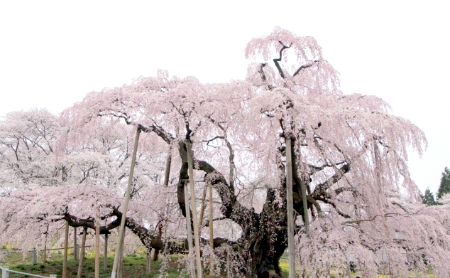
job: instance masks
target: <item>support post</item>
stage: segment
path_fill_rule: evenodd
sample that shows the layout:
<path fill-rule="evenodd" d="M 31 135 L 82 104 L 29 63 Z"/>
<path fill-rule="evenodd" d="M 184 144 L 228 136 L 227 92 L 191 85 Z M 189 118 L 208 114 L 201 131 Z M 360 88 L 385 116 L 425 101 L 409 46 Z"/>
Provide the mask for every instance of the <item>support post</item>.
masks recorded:
<path fill-rule="evenodd" d="M 171 168 L 171 158 L 172 146 L 169 146 L 167 160 L 166 158 L 165 172 L 163 186 L 167 188 L 169 183 L 170 174 Z M 166 223 L 168 206 L 168 201 L 166 198 L 165 203 L 165 208 L 163 212 L 163 215 L 160 219 L 158 226 L 158 236 L 162 239 L 163 229 Z M 157 261 L 158 260 L 159 250 L 155 249 L 152 249 L 153 256 L 153 261 Z"/>
<path fill-rule="evenodd" d="M 74 227 L 74 260 L 77 261 L 79 256 L 78 252 L 79 250 L 78 251 L 77 238 L 77 229 L 78 228 Z"/>
<path fill-rule="evenodd" d="M 199 230 L 201 231 L 203 226 L 203 222 L 204 212 L 206 208 L 206 203 L 205 205 L 207 191 L 208 189 L 206 185 L 203 190 L 201 202 L 201 206 L 200 211 L 199 221 L 198 226 L 199 224 Z"/>
<path fill-rule="evenodd" d="M 227 264 L 226 262 L 227 266 L 226 264 L 227 274 L 227 278 L 231 278 L 230 260 L 230 247 L 231 246 L 227 245 Z"/>
<path fill-rule="evenodd" d="M 292 148 L 291 139 L 288 135 L 286 138 L 286 169 L 287 171 L 286 176 L 287 198 L 287 207 L 288 229 L 288 242 L 289 264 L 289 278 L 295 278 L 295 255 L 294 228 L 295 222 L 294 224 L 293 212 L 292 179 Z"/>
<path fill-rule="evenodd" d="M 123 262 L 123 248 L 122 248 L 122 252 L 118 255 L 120 256 L 119 259 L 119 263 L 117 269 L 117 278 L 122 278 L 123 276 L 123 269 L 124 265 Z M 123 247 L 124 242 L 122 239 L 122 245 Z"/>
<path fill-rule="evenodd" d="M 33 265 L 37 264 L 37 252 L 35 247 L 33 247 L 32 252 L 32 263 Z"/>
<path fill-rule="evenodd" d="M 99 219 L 100 221 L 100 216 L 99 209 L 97 209 L 97 213 L 95 221 L 95 278 L 99 278 L 100 274 L 100 229 L 100 224 Z"/>
<path fill-rule="evenodd" d="M 155 249 L 152 249 L 152 251 L 150 251 L 147 248 L 146 253 L 146 274 L 150 274 L 151 272 L 151 264 L 152 252 L 153 250 L 153 253 Z"/>
<path fill-rule="evenodd" d="M 209 228 L 210 246 L 211 250 L 210 267 L 210 275 L 213 276 L 214 274 L 214 245 L 213 226 L 213 202 L 212 195 L 213 197 L 212 190 L 212 185 L 213 184 L 209 183 Z"/>
<path fill-rule="evenodd" d="M 47 261 L 47 234 L 44 236 L 46 237 L 45 240 L 43 254 L 43 263 L 45 264 Z"/>
<path fill-rule="evenodd" d="M 141 133 L 141 127 L 140 125 L 136 127 L 136 132 L 131 164 L 130 168 L 130 172 L 127 189 L 125 196 L 121 221 L 118 240 L 115 257 L 113 265 L 112 273 L 111 274 L 111 278 L 116 278 L 116 274 L 120 256 L 122 251 L 122 240 L 124 233 L 126 217 L 131 190 L 135 163 L 136 159 L 136 154 L 138 146 L 140 131 Z"/>
<path fill-rule="evenodd" d="M 190 186 L 191 204 L 191 208 L 193 216 L 194 235 L 195 243 L 196 261 L 197 277 L 200 278 L 202 277 L 202 272 L 200 254 L 199 231 L 197 217 L 196 203 L 195 194 L 194 182 L 193 173 L 193 161 L 191 149 L 191 141 L 189 140 L 186 141 L 187 150 L 188 166 Z"/>
<path fill-rule="evenodd" d="M 104 271 L 105 273 L 107 269 L 107 261 L 108 257 L 107 259 L 108 245 L 108 240 L 109 234 L 107 233 L 105 233 L 105 237 L 104 252 L 104 261 L 103 265 Z"/>
<path fill-rule="evenodd" d="M 85 254 L 85 244 L 86 240 L 87 228 L 85 227 L 83 227 L 83 231 L 81 247 L 81 253 L 79 258 L 79 262 L 78 269 L 77 278 L 81 278 L 83 265 Z"/>
<path fill-rule="evenodd" d="M 187 236 L 189 252 L 189 267 L 191 275 L 191 277 L 196 277 L 195 272 L 195 266 L 193 250 L 192 233 L 191 223 L 190 210 L 190 203 L 189 199 L 188 188 L 186 184 L 185 183 L 184 190 L 185 200 L 186 218 L 187 232 Z"/>
<path fill-rule="evenodd" d="M 69 225 L 67 221 L 66 220 L 65 227 L 65 235 L 64 246 L 64 250 L 63 265 L 62 278 L 67 278 L 67 268 L 68 250 L 68 243 Z"/>

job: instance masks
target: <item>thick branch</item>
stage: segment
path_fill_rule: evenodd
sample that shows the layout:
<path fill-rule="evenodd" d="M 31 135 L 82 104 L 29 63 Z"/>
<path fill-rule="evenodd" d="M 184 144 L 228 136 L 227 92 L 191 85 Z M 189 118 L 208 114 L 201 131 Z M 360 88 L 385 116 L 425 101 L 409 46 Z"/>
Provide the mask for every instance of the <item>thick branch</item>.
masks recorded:
<path fill-rule="evenodd" d="M 336 169 L 336 171 L 334 175 L 324 182 L 320 184 L 317 185 L 312 194 L 312 197 L 316 199 L 321 196 L 325 196 L 326 194 L 326 190 L 330 188 L 333 184 L 337 183 L 343 176 L 344 178 L 344 174 L 348 172 L 349 168 L 347 167 L 341 167 L 340 169 Z"/>
<path fill-rule="evenodd" d="M 368 219 L 362 219 L 350 221 L 345 221 L 340 224 L 342 225 L 359 224 L 359 223 L 364 222 L 368 222 L 373 221 L 378 217 L 391 217 L 401 215 L 398 213 L 387 213 L 383 215 L 376 215 Z"/>
<path fill-rule="evenodd" d="M 79 218 L 70 214 L 66 213 L 63 218 L 65 220 L 68 222 L 69 226 L 74 227 L 86 227 L 95 230 L 95 224 L 94 219 L 90 218 L 86 219 Z M 119 226 L 120 224 L 120 219 L 116 218 L 115 220 L 106 225 L 100 226 L 100 234 L 107 234 L 111 233 L 109 231 Z"/>
<path fill-rule="evenodd" d="M 153 236 L 148 229 L 138 223 L 133 219 L 129 217 L 126 217 L 126 219 L 125 226 L 131 230 L 132 232 L 138 236 L 144 246 L 148 249 L 154 248 L 159 250 L 163 249 L 164 245 L 160 237 Z M 122 214 L 118 209 L 114 208 L 113 209 L 113 214 L 117 217 L 116 221 L 118 221 L 120 225 L 120 220 L 122 216 Z"/>
<path fill-rule="evenodd" d="M 282 59 L 282 54 L 284 50 L 290 47 L 285 45 L 280 41 L 279 42 L 283 47 L 280 49 L 279 54 L 279 58 L 274 58 L 273 60 L 279 72 L 280 76 L 284 79 L 285 77 L 284 73 L 279 63 Z"/>
<path fill-rule="evenodd" d="M 300 73 L 300 71 L 306 68 L 308 68 L 312 66 L 314 64 L 319 62 L 319 60 L 314 60 L 312 63 L 306 64 L 299 67 L 293 75 L 293 77 L 294 77 Z"/>
<path fill-rule="evenodd" d="M 338 214 L 345 218 L 346 218 L 350 219 L 351 217 L 347 214 L 338 209 L 335 203 L 325 198 L 319 197 L 315 199 L 318 200 L 319 200 L 325 203 L 330 205 L 335 209 Z"/>
<path fill-rule="evenodd" d="M 265 76 L 264 67 L 268 64 L 264 63 L 261 63 L 260 69 L 259 72 L 261 76 L 262 81 L 265 82 L 267 81 L 266 74 Z"/>
<path fill-rule="evenodd" d="M 335 194 L 338 195 L 346 191 L 349 192 L 353 192 L 354 195 L 359 196 L 361 195 L 360 192 L 355 189 L 356 188 L 350 187 L 340 187 L 335 190 Z"/>
<path fill-rule="evenodd" d="M 242 226 L 246 226 L 248 223 L 248 218 L 255 217 L 256 215 L 253 211 L 241 205 L 237 198 L 235 194 L 234 187 L 232 184 L 228 184 L 224 176 L 219 172 L 215 168 L 205 161 L 199 161 L 196 163 L 196 169 L 203 171 L 206 173 L 205 179 L 208 180 L 216 191 L 218 192 L 222 202 L 221 207 L 221 211 L 224 216 L 232 220 Z"/>
<path fill-rule="evenodd" d="M 147 133 L 149 132 L 153 132 L 155 133 L 165 141 L 166 143 L 171 144 L 171 143 L 174 139 L 174 137 L 169 133 L 165 131 L 162 127 L 155 124 L 152 125 L 148 127 L 145 127 L 141 125 L 139 125 L 142 131 Z"/>

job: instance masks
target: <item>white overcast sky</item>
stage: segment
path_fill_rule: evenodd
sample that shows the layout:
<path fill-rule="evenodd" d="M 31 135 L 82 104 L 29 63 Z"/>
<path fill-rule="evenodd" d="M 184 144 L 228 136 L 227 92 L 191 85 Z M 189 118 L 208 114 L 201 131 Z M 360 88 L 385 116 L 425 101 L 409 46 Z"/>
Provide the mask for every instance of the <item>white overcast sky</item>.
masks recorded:
<path fill-rule="evenodd" d="M 245 45 L 252 38 L 270 34 L 277 25 L 298 35 L 315 37 L 322 47 L 324 56 L 341 74 L 342 88 L 345 93 L 358 93 L 379 96 L 391 104 L 394 114 L 409 119 L 426 133 L 429 144 L 427 151 L 420 161 L 416 155 L 411 156 L 410 167 L 413 177 L 423 192 L 428 187 L 436 193 L 444 166 L 450 166 L 450 88 L 450 19 L 447 1 L 272 1 L 94 1 L 0 1 L 0 117 L 11 111 L 45 108 L 56 114 L 83 98 L 89 91 L 98 91 L 105 87 L 115 87 L 127 83 L 140 76 L 154 76 L 159 68 L 168 70 L 170 74 L 181 77 L 192 75 L 206 83 L 221 82 L 245 78 L 247 62 L 244 57 Z"/>

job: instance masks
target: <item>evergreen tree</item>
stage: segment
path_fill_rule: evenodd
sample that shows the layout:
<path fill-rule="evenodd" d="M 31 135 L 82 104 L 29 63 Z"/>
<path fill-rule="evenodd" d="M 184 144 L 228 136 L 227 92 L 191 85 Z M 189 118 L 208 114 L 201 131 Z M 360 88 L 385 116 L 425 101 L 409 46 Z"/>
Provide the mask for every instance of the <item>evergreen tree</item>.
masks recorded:
<path fill-rule="evenodd" d="M 443 173 L 442 174 L 440 186 L 437 193 L 437 197 L 438 199 L 442 198 L 443 195 L 450 192 L 450 169 L 447 167 L 445 167 L 445 169 Z"/>
<path fill-rule="evenodd" d="M 439 204 L 435 201 L 434 194 L 429 190 L 431 189 L 427 188 L 424 195 L 421 196 L 422 198 L 423 203 L 427 205 L 427 206 L 431 206 Z"/>

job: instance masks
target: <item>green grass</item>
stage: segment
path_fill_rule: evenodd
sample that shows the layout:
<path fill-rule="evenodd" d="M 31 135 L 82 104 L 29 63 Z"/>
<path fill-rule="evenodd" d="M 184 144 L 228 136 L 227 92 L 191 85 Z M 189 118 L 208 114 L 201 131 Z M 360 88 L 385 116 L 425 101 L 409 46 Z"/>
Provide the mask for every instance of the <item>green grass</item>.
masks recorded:
<path fill-rule="evenodd" d="M 54 273 L 58 277 L 62 277 L 63 259 L 62 251 L 51 252 L 51 256 L 44 263 L 42 253 L 38 257 L 37 263 L 33 265 L 31 261 L 31 255 L 30 253 L 24 261 L 22 254 L 15 253 L 7 255 L 5 259 L 0 265 L 8 265 L 10 269 L 22 272 L 46 276 Z M 124 269 L 123 274 L 124 278 L 132 277 L 139 278 L 155 278 L 160 276 L 160 270 L 163 266 L 163 256 L 156 262 L 151 261 L 151 273 L 146 275 L 146 255 L 141 253 L 128 255 L 124 258 L 123 265 Z M 178 277 L 182 278 L 189 277 L 185 269 L 185 265 L 180 264 L 179 260 L 185 257 L 182 255 L 171 255 L 165 260 L 166 264 L 164 267 L 164 277 L 173 278 Z M 82 278 L 94 278 L 95 274 L 95 258 L 93 253 L 87 253 L 83 263 Z M 114 253 L 109 253 L 107 260 L 107 267 L 104 271 L 104 261 L 102 255 L 100 259 L 100 278 L 106 278 L 111 276 L 112 267 L 114 259 Z M 77 277 L 78 267 L 78 261 L 75 261 L 73 255 L 69 255 L 67 270 L 67 278 Z M 204 277 L 225 277 L 227 276 L 212 276 L 204 275 Z"/>
<path fill-rule="evenodd" d="M 44 263 L 42 257 L 39 257 L 37 263 L 33 265 L 30 258 L 22 261 L 22 254 L 10 254 L 6 257 L 6 261 L 1 263 L 4 265 L 8 265 L 10 269 L 22 272 L 47 276 L 51 274 L 55 274 L 59 277 L 62 277 L 63 259 L 62 254 L 55 253 Z M 162 265 L 160 261 L 151 263 L 151 273 L 147 275 L 145 270 L 146 264 L 146 256 L 133 254 L 124 258 L 123 266 L 124 268 L 123 277 L 131 277 L 142 278 L 159 277 L 159 271 Z M 95 270 L 95 259 L 88 255 L 84 261 L 82 273 L 82 278 L 93 278 Z M 178 263 L 176 262 L 176 258 L 170 258 L 169 267 L 165 270 L 169 278 L 176 277 L 189 277 L 187 276 L 180 276 Z M 100 259 L 100 277 L 110 277 L 114 258 L 113 256 L 108 256 L 106 272 L 104 269 L 104 265 L 103 258 Z M 78 267 L 78 261 L 75 261 L 71 255 L 68 260 L 67 273 L 67 277 L 77 277 Z"/>
<path fill-rule="evenodd" d="M 4 261 L 0 262 L 0 265 L 8 265 L 11 270 L 16 270 L 22 272 L 48 276 L 55 273 L 58 277 L 62 277 L 62 265 L 63 257 L 62 252 L 53 252 L 47 262 L 43 263 L 43 257 L 39 255 L 37 264 L 31 264 L 31 256 L 27 256 L 23 261 L 23 255 L 15 253 L 7 255 Z M 141 253 L 128 255 L 124 259 L 123 267 L 124 267 L 123 277 L 128 278 L 128 277 L 143 278 L 159 277 L 162 264 L 162 256 L 160 256 L 160 261 L 151 263 L 151 273 L 147 275 L 145 270 L 146 262 L 146 256 Z M 183 255 L 171 255 L 167 260 L 166 268 L 164 267 L 165 277 L 171 278 L 180 277 L 189 277 L 186 272 L 185 265 L 179 264 L 179 259 L 183 259 Z M 95 260 L 93 254 L 88 253 L 84 261 L 82 275 L 83 278 L 94 278 Z M 100 277 L 105 278 L 111 276 L 112 266 L 114 258 L 112 253 L 108 255 L 106 271 L 103 267 L 103 257 L 100 258 Z M 77 277 L 78 267 L 78 261 L 73 260 L 73 255 L 69 255 L 67 277 Z M 287 256 L 283 256 L 280 261 L 280 267 L 282 271 L 283 277 L 288 277 L 289 264 Z M 345 275 L 345 271 L 340 271 L 337 269 L 331 269 L 331 277 L 341 277 Z M 378 278 L 387 278 L 390 276 L 379 274 Z M 226 275 L 220 276 L 210 276 L 204 275 L 204 277 L 226 277 Z M 351 277 L 356 277 L 358 273 L 353 273 Z M 428 273 L 427 278 L 432 278 L 431 273 Z M 409 277 L 426 277 L 413 275 Z M 296 273 L 299 274 L 298 268 Z"/>

